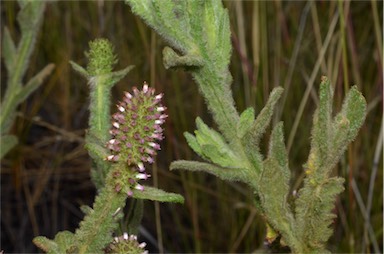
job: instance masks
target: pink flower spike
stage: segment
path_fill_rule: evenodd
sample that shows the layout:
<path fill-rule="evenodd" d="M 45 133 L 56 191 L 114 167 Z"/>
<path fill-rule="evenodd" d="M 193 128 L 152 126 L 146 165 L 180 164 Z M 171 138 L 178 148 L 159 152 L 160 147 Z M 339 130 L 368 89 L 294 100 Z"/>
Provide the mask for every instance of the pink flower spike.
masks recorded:
<path fill-rule="evenodd" d="M 164 119 L 168 117 L 169 116 L 165 114 L 161 114 L 163 115 L 160 115 L 159 119 Z"/>
<path fill-rule="evenodd" d="M 140 172 L 144 172 L 145 170 L 145 168 L 142 162 L 140 162 L 139 161 L 138 166 Z"/>
<path fill-rule="evenodd" d="M 127 193 L 128 198 L 129 197 L 132 197 L 133 195 L 133 193 L 130 189 Z"/>
<path fill-rule="evenodd" d="M 138 183 L 135 187 L 135 189 L 140 190 L 138 191 L 143 191 L 144 190 L 144 186 L 139 184 Z"/>

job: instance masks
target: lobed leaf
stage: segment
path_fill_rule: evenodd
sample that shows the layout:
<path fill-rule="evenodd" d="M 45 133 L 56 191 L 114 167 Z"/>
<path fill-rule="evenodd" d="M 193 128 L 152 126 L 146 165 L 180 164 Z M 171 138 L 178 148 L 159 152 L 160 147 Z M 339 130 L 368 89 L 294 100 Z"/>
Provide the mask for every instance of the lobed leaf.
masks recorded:
<path fill-rule="evenodd" d="M 243 139 L 243 143 L 251 143 L 252 145 L 255 149 L 258 147 L 259 141 L 262 135 L 265 133 L 266 129 L 269 125 L 273 112 L 275 106 L 283 91 L 283 88 L 279 87 L 273 89 L 268 99 L 267 103 L 255 120 L 252 125 L 252 126 L 249 131 L 244 137 Z"/>

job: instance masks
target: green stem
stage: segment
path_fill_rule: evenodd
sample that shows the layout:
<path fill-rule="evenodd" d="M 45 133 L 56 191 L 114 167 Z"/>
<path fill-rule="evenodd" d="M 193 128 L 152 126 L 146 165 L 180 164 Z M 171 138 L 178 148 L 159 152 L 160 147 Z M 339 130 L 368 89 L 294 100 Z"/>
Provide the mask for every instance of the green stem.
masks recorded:
<path fill-rule="evenodd" d="M 102 142 L 106 142 L 109 138 L 109 130 L 111 126 L 110 121 L 110 103 L 111 91 L 106 77 L 101 75 L 93 78 L 95 82 L 91 86 L 90 96 L 91 98 L 90 113 L 89 124 L 90 128 L 89 130 L 89 134 L 99 138 Z"/>

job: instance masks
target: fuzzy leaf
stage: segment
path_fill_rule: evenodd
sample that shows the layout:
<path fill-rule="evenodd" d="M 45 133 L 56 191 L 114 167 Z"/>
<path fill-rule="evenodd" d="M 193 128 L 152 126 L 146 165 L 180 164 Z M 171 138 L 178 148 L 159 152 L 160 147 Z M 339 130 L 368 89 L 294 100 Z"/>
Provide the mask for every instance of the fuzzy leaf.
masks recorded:
<path fill-rule="evenodd" d="M 7 27 L 4 28 L 2 47 L 3 46 L 2 50 L 4 62 L 8 73 L 11 73 L 13 68 L 13 66 L 16 56 L 16 48 L 9 31 Z"/>
<path fill-rule="evenodd" d="M 262 168 L 262 162 L 263 158 L 259 151 L 259 141 L 261 137 L 265 132 L 270 122 L 273 113 L 274 107 L 281 95 L 283 91 L 283 88 L 279 87 L 272 90 L 266 105 L 261 111 L 252 125 L 249 129 L 245 134 L 241 140 L 241 142 L 245 148 L 245 152 L 248 158 L 252 164 L 254 169 L 259 173 L 261 172 Z"/>
<path fill-rule="evenodd" d="M 240 119 L 238 123 L 237 124 L 237 135 L 240 139 L 241 138 L 248 132 L 251 127 L 254 120 L 254 117 L 255 113 L 253 108 L 251 107 L 243 111 L 244 112 L 240 115 Z"/>
<path fill-rule="evenodd" d="M 282 234 L 283 239 L 287 242 L 289 246 L 293 246 L 298 245 L 297 241 L 292 230 L 294 226 L 294 218 L 287 202 L 287 198 L 289 191 L 289 184 L 284 173 L 285 169 L 281 167 L 280 163 L 274 158 L 269 158 L 263 163 L 264 167 L 259 183 L 259 191 L 261 199 L 261 203 L 265 217 L 274 230 Z"/>
<path fill-rule="evenodd" d="M 33 239 L 33 243 L 42 250 L 48 253 L 56 254 L 67 253 L 71 253 L 76 252 L 76 247 L 72 244 L 74 244 L 74 234 L 68 231 L 63 231 L 58 233 L 57 233 L 54 240 L 51 240 L 43 236 L 38 236 Z"/>
<path fill-rule="evenodd" d="M 157 188 L 146 186 L 144 186 L 144 190 L 142 191 L 138 190 L 134 190 L 133 193 L 133 198 L 142 199 L 146 199 L 154 201 L 165 202 L 184 203 L 184 199 L 181 195 L 174 193 L 169 193 Z"/>
<path fill-rule="evenodd" d="M 344 100 L 341 112 L 340 111 L 341 115 L 348 119 L 349 123 L 348 142 L 353 141 L 357 135 L 357 134 L 365 119 L 366 115 L 367 105 L 365 99 L 362 94 L 358 91 L 356 86 L 353 86 L 348 93 L 346 99 Z"/>
<path fill-rule="evenodd" d="M 163 50 L 163 57 L 164 65 L 166 69 L 183 66 L 187 68 L 192 67 L 199 67 L 203 66 L 203 60 L 200 55 L 196 55 L 190 54 L 184 56 L 180 56 L 172 49 L 166 46 Z"/>
<path fill-rule="evenodd" d="M 196 120 L 197 129 L 195 132 L 197 142 L 199 146 L 204 157 L 209 159 L 210 161 L 223 167 L 238 168 L 244 167 L 243 161 L 238 159 L 237 155 L 234 153 L 221 135 L 221 134 L 210 128 L 198 117 Z"/>
<path fill-rule="evenodd" d="M 336 215 L 332 211 L 334 207 L 335 197 L 344 190 L 343 184 L 344 179 L 336 177 L 326 179 L 319 183 L 315 182 L 312 180 L 306 179 L 303 187 L 299 192 L 299 196 L 295 202 L 296 206 L 296 232 L 298 237 L 306 246 L 306 251 L 319 250 L 324 250 L 327 242 L 332 233 L 332 229 L 329 227 Z"/>
<path fill-rule="evenodd" d="M 332 132 L 333 128 L 332 123 L 332 104 L 333 94 L 329 79 L 325 77 L 322 77 L 322 81 L 320 85 L 320 90 L 319 94 L 320 98 L 319 106 L 315 113 L 312 134 L 312 142 L 311 147 L 316 150 L 310 151 L 314 153 L 317 159 L 314 163 L 318 163 L 319 168 L 323 163 L 327 163 L 329 152 Z"/>
<path fill-rule="evenodd" d="M 82 205 L 81 204 L 80 209 L 85 215 L 87 215 L 93 212 L 93 209 L 90 207 L 86 205 Z"/>
<path fill-rule="evenodd" d="M 231 168 L 225 168 L 215 165 L 208 163 L 193 161 L 180 160 L 172 162 L 170 166 L 170 170 L 179 169 L 183 170 L 196 171 L 202 171 L 216 176 L 223 180 L 234 181 L 240 181 L 251 184 L 250 182 L 252 179 L 246 175 L 245 171 L 237 169 Z"/>
<path fill-rule="evenodd" d="M 12 135 L 3 135 L 5 136 L 1 136 L 0 149 L 0 158 L 2 158 L 18 143 L 18 139 L 16 136 Z"/>
<path fill-rule="evenodd" d="M 33 243 L 39 248 L 47 253 L 55 253 L 60 254 L 57 243 L 55 243 L 55 241 L 49 239 L 43 236 L 38 236 L 33 239 Z"/>
<path fill-rule="evenodd" d="M 121 218 L 121 214 L 115 215 L 116 210 L 119 208 L 124 208 L 125 204 L 126 195 L 122 193 L 116 193 L 114 189 L 110 190 L 110 186 L 105 186 L 94 200 L 93 212 L 86 215 L 80 225 L 75 234 L 75 245 L 78 250 L 77 253 L 100 253 L 112 239 L 112 233 L 118 226 L 117 220 Z"/>
<path fill-rule="evenodd" d="M 203 1 L 201 0 L 191 1 L 133 0 L 125 0 L 131 7 L 133 12 L 142 17 L 144 21 L 161 35 L 177 52 L 170 49 L 164 49 L 164 55 L 165 65 L 167 68 L 180 66 L 191 71 L 194 78 L 199 85 L 201 93 L 205 96 L 208 105 L 208 109 L 212 112 L 214 119 L 227 142 L 233 140 L 236 136 L 236 125 L 239 116 L 234 106 L 234 102 L 231 95 L 230 84 L 232 80 L 228 68 L 231 52 L 230 31 L 228 14 L 221 1 Z"/>
<path fill-rule="evenodd" d="M 279 87 L 275 88 L 274 88 L 270 95 L 266 105 L 265 106 L 261 111 L 252 125 L 248 133 L 244 136 L 243 140 L 247 142 L 244 143 L 252 142 L 254 148 L 257 148 L 261 137 L 265 132 L 267 128 L 269 125 L 273 112 L 275 106 L 283 91 L 283 88 Z"/>
<path fill-rule="evenodd" d="M 184 136 L 186 139 L 188 144 L 194 151 L 196 153 L 204 158 L 205 158 L 203 154 L 200 146 L 198 142 L 197 141 L 196 137 L 191 134 L 187 132 L 184 132 Z"/>
<path fill-rule="evenodd" d="M 89 79 L 90 77 L 90 76 L 86 69 L 76 63 L 72 61 L 69 61 L 69 64 L 70 62 L 72 68 L 83 77 L 86 79 Z"/>
<path fill-rule="evenodd" d="M 32 78 L 28 81 L 28 82 L 19 92 L 17 96 L 18 98 L 18 103 L 20 103 L 24 101 L 28 96 L 38 88 L 39 88 L 42 83 L 47 76 L 50 75 L 53 70 L 55 66 L 54 64 L 48 64 L 48 65 Z"/>
<path fill-rule="evenodd" d="M 272 132 L 270 141 L 269 146 L 269 150 L 268 157 L 273 159 L 278 163 L 279 167 L 282 171 L 282 173 L 284 177 L 285 183 L 288 184 L 290 180 L 290 171 L 288 167 L 288 157 L 284 142 L 283 126 L 283 122 L 279 122 L 275 127 Z"/>
<path fill-rule="evenodd" d="M 114 72 L 111 73 L 109 79 L 110 82 L 107 84 L 111 87 L 113 86 L 122 79 L 129 73 L 129 71 L 133 69 L 134 67 L 135 66 L 131 65 L 122 70 Z"/>
<path fill-rule="evenodd" d="M 19 13 L 18 14 L 17 19 L 21 29 L 21 33 L 25 33 L 39 29 L 38 25 L 41 21 L 42 14 L 44 10 L 45 1 L 25 1 L 24 4 L 20 4 L 21 9 Z"/>

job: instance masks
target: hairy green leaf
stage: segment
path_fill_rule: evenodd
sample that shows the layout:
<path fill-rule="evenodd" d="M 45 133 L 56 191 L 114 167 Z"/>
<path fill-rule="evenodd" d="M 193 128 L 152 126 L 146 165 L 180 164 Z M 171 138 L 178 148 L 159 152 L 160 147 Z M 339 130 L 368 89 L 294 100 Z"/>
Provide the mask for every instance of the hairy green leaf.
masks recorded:
<path fill-rule="evenodd" d="M 145 199 L 154 201 L 165 202 L 184 203 L 184 197 L 180 195 L 175 193 L 171 193 L 163 191 L 163 190 L 148 186 L 144 186 L 144 190 L 142 191 L 138 190 L 134 190 L 133 193 L 133 197 L 139 199 Z"/>
<path fill-rule="evenodd" d="M 32 78 L 30 79 L 26 85 L 22 87 L 18 94 L 17 93 L 18 103 L 19 103 L 23 102 L 28 96 L 38 88 L 40 87 L 45 78 L 50 75 L 53 70 L 55 66 L 54 64 L 48 64 L 48 65 Z"/>
<path fill-rule="evenodd" d="M 86 69 L 76 63 L 72 61 L 69 61 L 69 64 L 70 62 L 72 68 L 83 77 L 87 79 L 91 78 L 90 77 L 90 74 L 88 73 Z"/>
<path fill-rule="evenodd" d="M 179 169 L 183 170 L 196 171 L 202 171 L 216 176 L 223 180 L 234 181 L 241 181 L 249 184 L 251 180 L 243 170 L 232 168 L 226 168 L 211 164 L 212 163 L 207 163 L 195 161 L 180 160 L 172 162 L 170 166 L 170 170 Z"/>
<path fill-rule="evenodd" d="M 237 133 L 238 138 L 242 138 L 249 130 L 251 128 L 252 124 L 254 121 L 254 115 L 255 113 L 253 108 L 251 107 L 243 111 L 243 112 L 240 116 L 239 122 L 237 124 Z"/>
<path fill-rule="evenodd" d="M 322 164 L 327 163 L 329 153 L 331 138 L 333 132 L 332 119 L 332 104 L 333 94 L 329 79 L 325 77 L 322 77 L 322 81 L 320 85 L 320 93 L 319 91 L 320 101 L 319 106 L 315 113 L 314 117 L 314 121 L 312 133 L 312 143 L 311 147 L 316 150 L 312 151 L 314 152 L 317 159 L 314 161 L 320 168 Z"/>
<path fill-rule="evenodd" d="M 285 184 L 289 184 L 290 178 L 290 171 L 288 165 L 288 157 L 284 142 L 283 125 L 282 121 L 275 126 L 275 127 L 272 132 L 269 145 L 269 150 L 268 157 L 273 159 L 278 163 L 279 167 L 281 170 L 284 177 Z"/>
<path fill-rule="evenodd" d="M 326 248 L 326 242 L 332 234 L 332 229 L 329 227 L 336 215 L 332 211 L 334 207 L 335 197 L 344 190 L 343 185 L 344 179 L 336 177 L 333 177 L 318 183 L 307 179 L 305 181 L 304 186 L 299 192 L 296 202 L 296 233 L 306 247 L 306 251 L 315 250 L 322 250 Z"/>
<path fill-rule="evenodd" d="M 276 159 L 272 157 L 264 161 L 264 168 L 259 183 L 259 194 L 264 215 L 269 223 L 275 231 L 279 232 L 288 245 L 292 247 L 296 246 L 299 247 L 300 245 L 294 234 L 294 217 L 287 202 L 287 198 L 289 191 L 289 184 L 284 173 L 285 170 Z"/>

